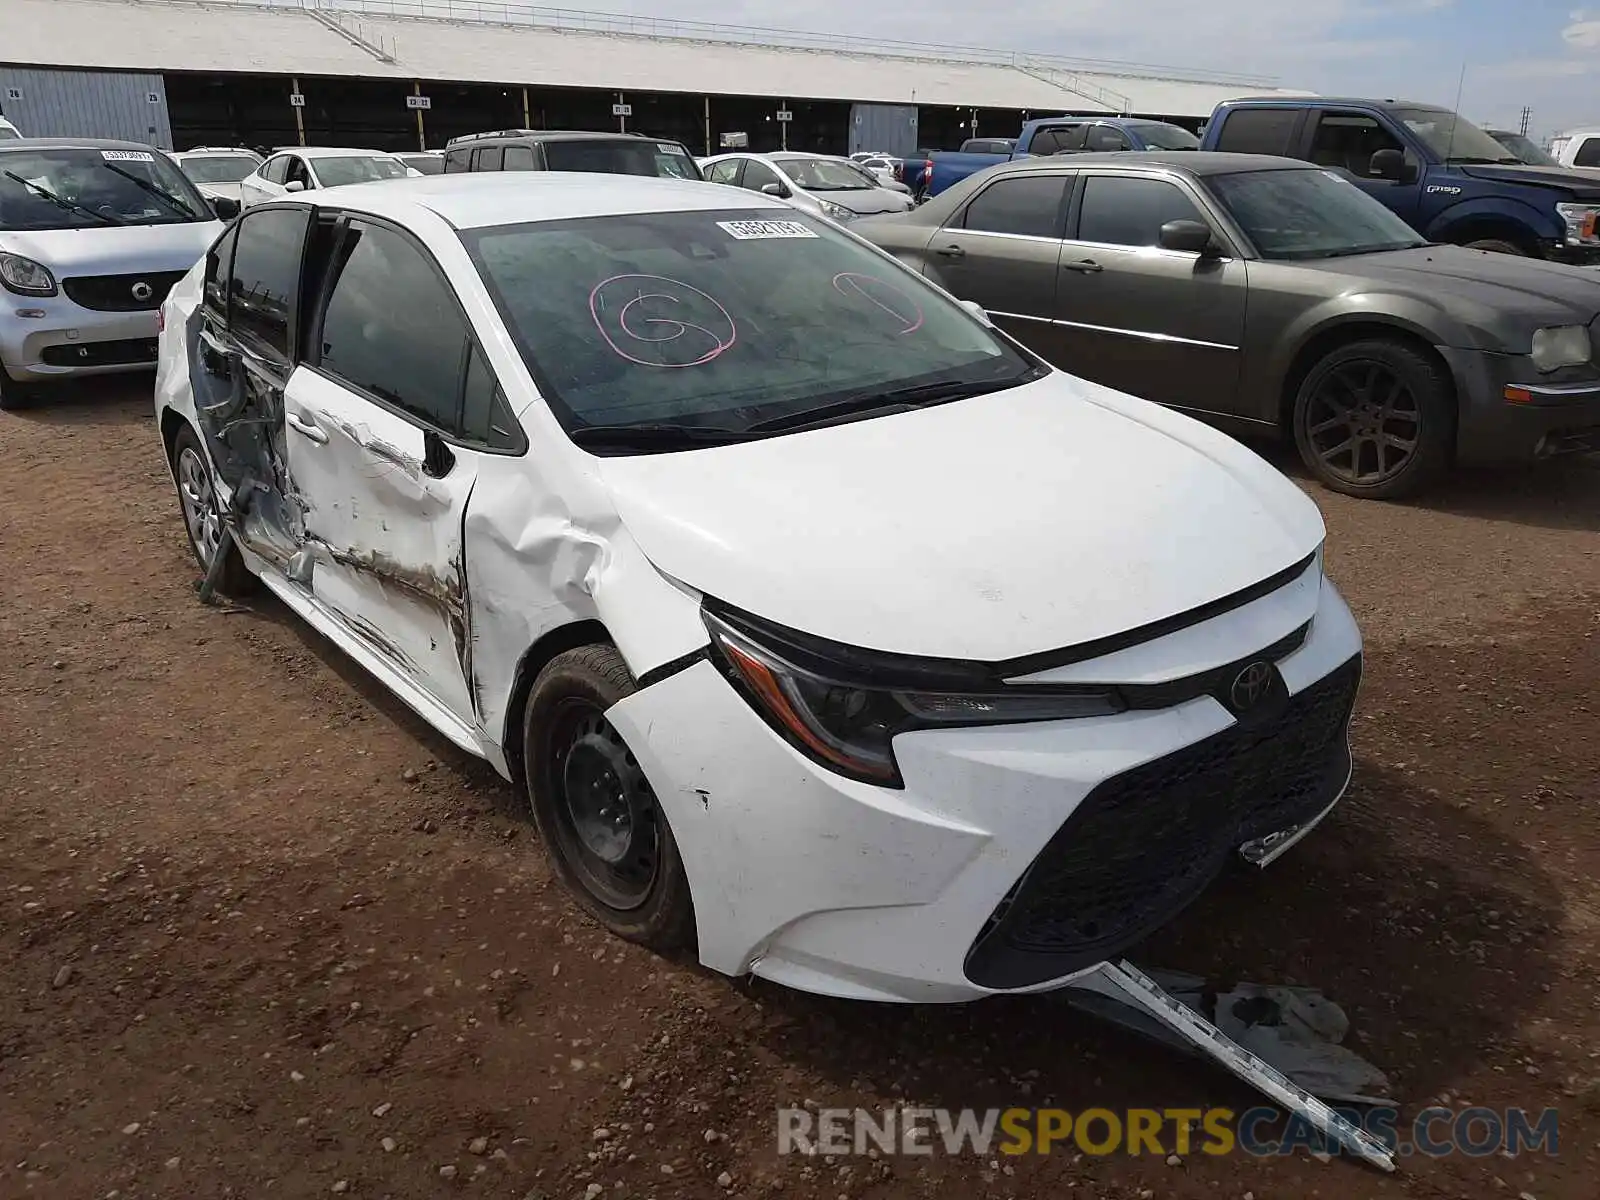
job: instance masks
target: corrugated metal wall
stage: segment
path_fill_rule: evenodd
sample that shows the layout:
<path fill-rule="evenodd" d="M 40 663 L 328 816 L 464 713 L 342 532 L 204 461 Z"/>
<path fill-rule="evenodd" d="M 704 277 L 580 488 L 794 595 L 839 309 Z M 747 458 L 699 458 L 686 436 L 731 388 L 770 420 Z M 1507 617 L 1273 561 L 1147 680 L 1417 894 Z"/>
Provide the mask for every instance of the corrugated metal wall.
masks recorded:
<path fill-rule="evenodd" d="M 153 74 L 23 68 L 0 65 L 0 110 L 27 137 L 92 137 L 131 140 L 169 149 L 173 148 L 163 76 Z"/>
<path fill-rule="evenodd" d="M 900 157 L 910 156 L 918 146 L 918 110 L 916 106 L 865 104 L 852 104 L 848 154 L 863 151 L 877 151 Z"/>

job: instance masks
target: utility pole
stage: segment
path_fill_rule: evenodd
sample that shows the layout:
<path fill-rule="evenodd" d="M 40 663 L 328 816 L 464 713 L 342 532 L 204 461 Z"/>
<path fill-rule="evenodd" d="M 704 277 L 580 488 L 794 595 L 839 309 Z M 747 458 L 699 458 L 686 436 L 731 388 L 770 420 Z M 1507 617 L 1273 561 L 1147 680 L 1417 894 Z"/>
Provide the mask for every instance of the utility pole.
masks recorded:
<path fill-rule="evenodd" d="M 1524 106 L 1521 112 L 1520 127 L 1519 131 L 1521 135 L 1526 136 L 1530 127 L 1532 109 L 1528 106 Z"/>

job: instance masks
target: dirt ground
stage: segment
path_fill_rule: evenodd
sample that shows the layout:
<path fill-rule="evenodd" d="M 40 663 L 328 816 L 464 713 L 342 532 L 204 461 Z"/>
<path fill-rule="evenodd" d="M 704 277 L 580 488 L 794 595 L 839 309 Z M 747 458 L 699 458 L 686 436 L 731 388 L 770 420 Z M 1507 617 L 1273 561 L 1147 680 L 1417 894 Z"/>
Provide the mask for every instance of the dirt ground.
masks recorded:
<path fill-rule="evenodd" d="M 234 612 L 203 609 L 142 382 L 86 390 L 45 411 L 0 417 L 0 1197 L 480 1196 L 540 1200 L 705 1197 L 1254 1197 L 1593 1198 L 1600 1161 L 1600 685 L 1600 470 L 1593 461 L 1458 481 L 1442 496 L 1410 508 L 1348 501 L 1308 485 L 1329 519 L 1329 567 L 1362 621 L 1370 658 L 1355 728 L 1357 782 L 1325 828 L 1268 873 L 1229 879 L 1136 957 L 1142 964 L 1323 987 L 1350 1011 L 1359 1050 L 1393 1075 L 1409 1112 L 1433 1102 L 1561 1109 L 1559 1155 L 1410 1160 L 1391 1178 L 1346 1161 L 1134 1157 L 807 1159 L 776 1154 L 777 1106 L 1251 1106 L 1255 1096 L 1224 1074 L 1080 1017 L 1051 996 L 939 1008 L 863 1007 L 727 979 L 620 944 L 580 917 L 553 880 L 511 787 L 447 745 L 272 601 Z"/>

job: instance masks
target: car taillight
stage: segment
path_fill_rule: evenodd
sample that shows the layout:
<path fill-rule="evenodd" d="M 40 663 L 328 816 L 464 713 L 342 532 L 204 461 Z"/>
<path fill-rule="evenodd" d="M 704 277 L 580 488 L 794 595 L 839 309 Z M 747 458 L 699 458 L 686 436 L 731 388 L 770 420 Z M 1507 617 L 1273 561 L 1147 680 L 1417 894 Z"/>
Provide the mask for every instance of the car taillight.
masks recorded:
<path fill-rule="evenodd" d="M 157 309 L 157 328 L 158 334 L 164 332 L 165 325 L 164 306 Z"/>

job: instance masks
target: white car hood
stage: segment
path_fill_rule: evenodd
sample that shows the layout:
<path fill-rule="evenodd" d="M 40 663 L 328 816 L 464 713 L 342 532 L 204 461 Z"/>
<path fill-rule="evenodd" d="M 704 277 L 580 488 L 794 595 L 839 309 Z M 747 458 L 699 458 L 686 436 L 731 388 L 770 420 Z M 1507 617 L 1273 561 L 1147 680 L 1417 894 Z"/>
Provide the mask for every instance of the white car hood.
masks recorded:
<path fill-rule="evenodd" d="M 814 198 L 838 204 L 861 216 L 905 212 L 911 207 L 907 193 L 901 193 L 881 186 L 870 189 L 827 191 L 809 191 Z"/>
<path fill-rule="evenodd" d="M 1322 542 L 1324 525 L 1314 503 L 1272 467 L 1225 435 L 1167 410 L 1057 372 L 1030 385 L 931 408 L 725 447 L 598 460 L 627 530 L 660 571 L 695 589 L 785 626 L 862 648 L 993 662 L 1084 643 L 1177 615 L 1251 586 L 1307 558 Z"/>
<path fill-rule="evenodd" d="M 0 247 L 46 265 L 58 277 L 186 271 L 203 255 L 222 230 L 221 221 L 211 221 L 156 225 L 98 226 L 64 230 L 0 232 Z"/>

